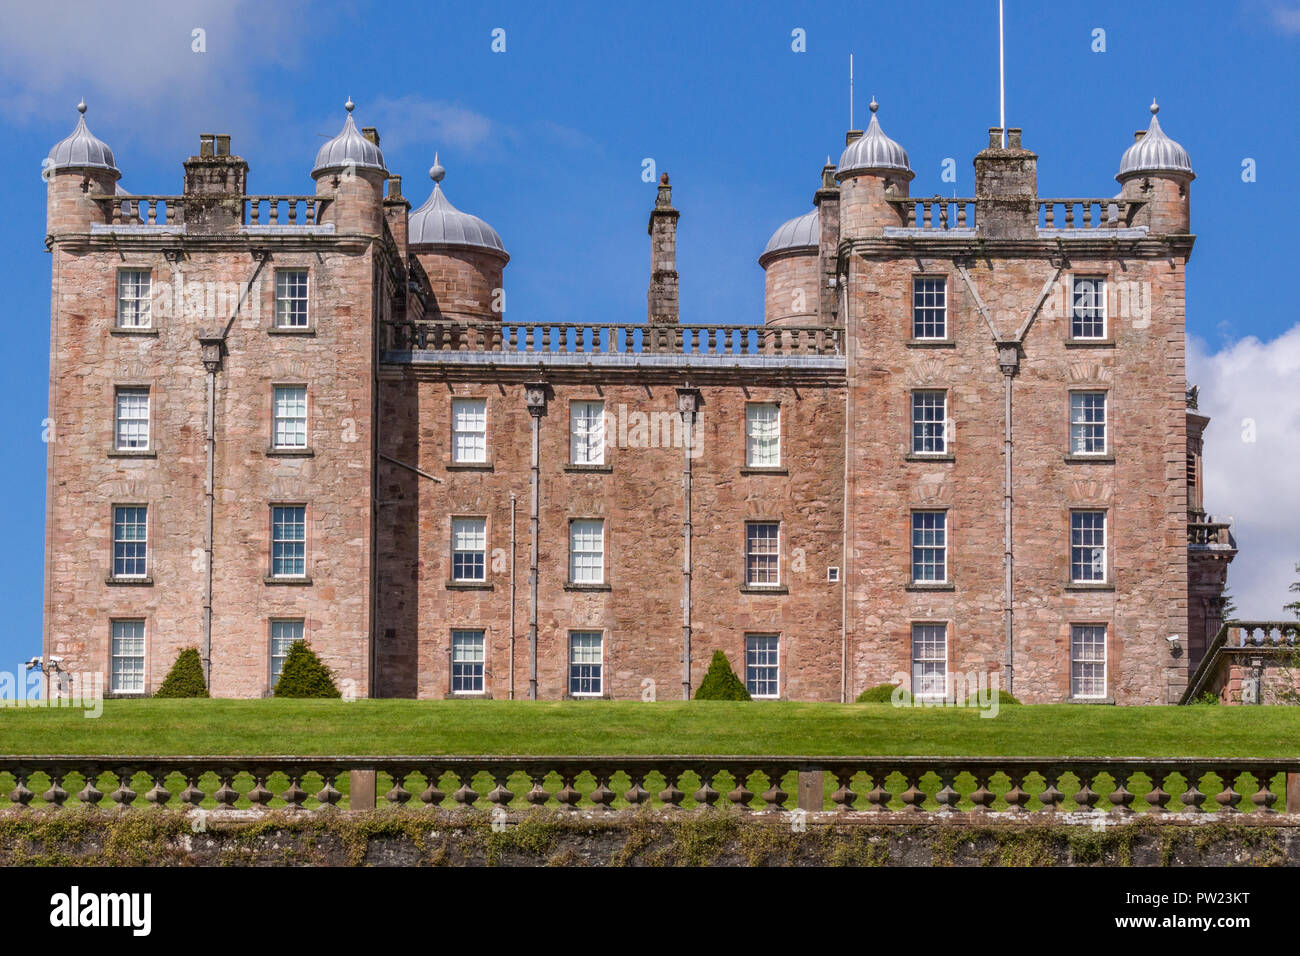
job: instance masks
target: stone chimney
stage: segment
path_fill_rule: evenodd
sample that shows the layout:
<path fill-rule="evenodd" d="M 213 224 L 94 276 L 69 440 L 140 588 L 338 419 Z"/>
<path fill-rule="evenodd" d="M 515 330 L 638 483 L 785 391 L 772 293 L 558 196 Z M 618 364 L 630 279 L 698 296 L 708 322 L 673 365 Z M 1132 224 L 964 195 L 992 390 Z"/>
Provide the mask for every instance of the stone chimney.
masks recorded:
<path fill-rule="evenodd" d="M 839 299 L 836 284 L 840 230 L 840 189 L 835 177 L 836 167 L 829 157 L 821 172 L 822 180 L 821 186 L 814 195 L 814 204 L 818 210 L 819 229 L 818 268 L 819 293 L 818 298 L 819 320 L 825 324 L 831 324 L 837 321 L 837 315 Z"/>
<path fill-rule="evenodd" d="M 676 267 L 676 232 L 679 213 L 671 204 L 671 190 L 668 173 L 663 173 L 660 178 L 657 200 L 649 218 L 648 233 L 651 238 L 651 276 L 647 298 L 649 323 L 655 325 L 675 325 L 679 323 L 678 273 Z"/>
<path fill-rule="evenodd" d="M 200 153 L 185 160 L 184 204 L 185 222 L 188 233 L 209 233 L 234 232 L 243 222 L 243 197 L 247 190 L 248 163 L 241 158 L 230 154 L 230 136 L 225 134 L 200 134 Z"/>
<path fill-rule="evenodd" d="M 1022 147 L 1020 128 L 1007 128 L 1007 146 L 1001 144 L 1002 128 L 989 128 L 989 146 L 974 158 L 975 174 L 976 221 L 981 235 L 988 238 L 1032 239 L 1037 236 L 1038 208 L 1036 173 L 1037 154 Z"/>
<path fill-rule="evenodd" d="M 387 194 L 383 201 L 384 216 L 402 258 L 406 260 L 408 253 L 408 223 L 411 204 L 402 194 L 402 176 L 394 175 L 387 178 Z"/>

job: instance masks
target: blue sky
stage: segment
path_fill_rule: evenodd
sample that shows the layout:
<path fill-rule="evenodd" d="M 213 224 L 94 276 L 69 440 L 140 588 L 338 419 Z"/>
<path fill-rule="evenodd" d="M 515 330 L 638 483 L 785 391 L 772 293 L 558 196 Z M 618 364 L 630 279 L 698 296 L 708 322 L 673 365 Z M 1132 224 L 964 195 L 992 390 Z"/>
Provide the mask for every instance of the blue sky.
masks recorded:
<path fill-rule="evenodd" d="M 641 179 L 646 157 L 671 175 L 681 219 L 678 256 L 685 321 L 757 321 L 762 313 L 762 274 L 755 260 L 770 233 L 784 220 L 807 210 L 826 156 L 838 157 L 848 123 L 847 57 L 856 54 L 858 126 L 874 94 L 884 129 L 910 151 L 916 195 L 973 192 L 971 159 L 998 120 L 996 0 L 894 4 L 697 3 L 439 4 L 420 2 L 353 3 L 141 2 L 120 4 L 109 43 L 100 4 L 81 0 L 42 5 L 6 0 L 0 46 L 0 172 L 11 185 L 0 249 L 9 268 L 6 334 L 0 365 L 14 438 L 0 482 L 10 506 L 10 539 L 0 552 L 1 670 L 8 670 L 40 648 L 49 296 L 41 159 L 74 125 L 77 98 L 86 97 L 90 127 L 115 150 L 124 188 L 137 193 L 179 193 L 183 159 L 196 151 L 199 132 L 232 133 L 232 149 L 250 162 L 250 192 L 310 193 L 309 169 L 318 146 L 342 126 L 344 99 L 355 99 L 358 125 L 377 125 L 388 165 L 417 206 L 427 195 L 434 150 L 448 171 L 443 187 L 454 204 L 491 222 L 513 256 L 505 277 L 510 313 L 543 319 L 637 321 L 644 317 L 648 264 L 646 221 L 655 188 Z M 1300 34 L 1299 0 L 1045 3 L 1007 0 L 1007 119 L 1038 154 L 1042 196 L 1111 196 L 1120 156 L 1158 96 L 1165 131 L 1188 148 L 1198 175 L 1191 194 L 1197 243 L 1188 279 L 1191 379 L 1200 381 L 1211 425 L 1206 504 L 1235 517 L 1242 550 L 1231 581 L 1243 614 L 1276 617 L 1300 553 L 1300 419 L 1298 310 L 1279 292 L 1291 286 L 1300 130 L 1294 119 Z M 940 182 L 942 162 L 955 158 L 958 183 Z M 806 53 L 791 50 L 794 29 L 806 31 Z M 490 49 L 496 28 L 505 29 L 505 53 Z M 1255 160 L 1256 182 L 1243 182 L 1242 162 Z M 1245 418 L 1257 422 L 1255 442 L 1243 441 Z M 204 30 L 205 52 L 194 52 L 193 30 Z M 1096 29 L 1105 30 L 1105 52 L 1093 52 Z"/>

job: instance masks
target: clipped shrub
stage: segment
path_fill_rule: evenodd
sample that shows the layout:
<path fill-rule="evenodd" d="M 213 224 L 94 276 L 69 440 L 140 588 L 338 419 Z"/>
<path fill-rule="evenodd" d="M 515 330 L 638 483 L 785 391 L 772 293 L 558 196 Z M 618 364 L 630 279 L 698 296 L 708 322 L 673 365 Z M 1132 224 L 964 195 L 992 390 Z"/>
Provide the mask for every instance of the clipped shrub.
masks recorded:
<path fill-rule="evenodd" d="M 1221 702 L 1220 697 L 1212 691 L 1206 691 L 1189 701 L 1189 705 L 1219 705 Z"/>
<path fill-rule="evenodd" d="M 197 648 L 191 647 L 182 650 L 154 696 L 160 698 L 208 698 L 209 694 L 204 677 L 201 659 Z"/>
<path fill-rule="evenodd" d="M 332 673 L 310 648 L 305 641 L 299 640 L 291 645 L 280 675 L 273 692 L 275 698 L 340 698 L 341 694 L 334 682 Z"/>
<path fill-rule="evenodd" d="M 997 701 L 999 705 L 1019 705 L 1022 703 L 1009 692 L 1000 688 L 997 693 Z M 981 694 L 977 691 L 966 701 L 966 706 L 971 707 L 977 707 L 981 705 Z"/>
<path fill-rule="evenodd" d="M 856 703 L 892 703 L 894 693 L 898 685 L 885 683 L 866 688 L 856 698 Z M 909 696 L 905 690 L 904 695 Z"/>
<path fill-rule="evenodd" d="M 693 698 L 697 700 L 752 700 L 751 696 L 744 685 L 733 671 L 726 655 L 720 650 L 715 650 L 709 668 Z"/>

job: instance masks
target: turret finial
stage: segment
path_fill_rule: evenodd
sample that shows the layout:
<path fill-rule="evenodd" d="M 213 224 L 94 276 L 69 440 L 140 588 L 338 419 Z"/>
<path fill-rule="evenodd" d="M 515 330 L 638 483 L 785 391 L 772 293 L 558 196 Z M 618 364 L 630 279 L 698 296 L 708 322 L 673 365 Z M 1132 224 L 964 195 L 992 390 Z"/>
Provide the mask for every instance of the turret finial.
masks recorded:
<path fill-rule="evenodd" d="M 429 171 L 430 178 L 436 183 L 440 183 L 445 176 L 446 169 L 439 163 L 439 155 L 435 151 L 435 157 L 434 164 Z"/>
<path fill-rule="evenodd" d="M 355 105 L 353 101 L 350 96 L 349 96 L 345 104 L 345 108 L 350 114 L 354 109 Z"/>
<path fill-rule="evenodd" d="M 879 108 L 879 104 L 873 94 L 871 102 L 869 104 L 869 109 L 873 114 L 877 112 Z"/>
<path fill-rule="evenodd" d="M 77 106 L 78 112 L 83 115 L 87 112 L 87 106 L 83 96 Z"/>
<path fill-rule="evenodd" d="M 1157 115 L 1160 109 L 1154 97 L 1152 103 L 1149 109 L 1153 116 Z"/>

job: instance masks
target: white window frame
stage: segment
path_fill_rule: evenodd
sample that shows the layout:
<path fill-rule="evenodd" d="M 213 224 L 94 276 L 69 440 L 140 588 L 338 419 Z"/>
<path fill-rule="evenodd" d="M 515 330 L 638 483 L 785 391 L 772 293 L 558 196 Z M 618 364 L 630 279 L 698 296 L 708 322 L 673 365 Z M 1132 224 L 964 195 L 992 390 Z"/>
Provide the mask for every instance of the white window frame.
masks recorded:
<path fill-rule="evenodd" d="M 293 643 L 306 640 L 305 620 L 301 618 L 272 618 L 269 623 L 269 686 L 273 691 Z M 286 635 L 276 631 L 287 627 L 293 629 L 295 625 L 297 633 Z M 277 660 L 280 666 L 277 670 Z"/>
<path fill-rule="evenodd" d="M 146 386 L 120 386 L 115 389 L 114 400 L 114 450 L 136 452 L 148 451 L 151 446 L 151 389 Z M 143 416 L 136 414 L 124 414 L 123 398 L 138 398 L 143 395 Z M 143 429 L 143 443 L 135 444 L 124 442 L 124 429 L 141 428 Z M 125 411 L 138 411 L 138 407 Z"/>
<path fill-rule="evenodd" d="M 766 520 L 745 521 L 745 587 L 756 588 L 779 588 L 782 583 L 782 522 Z M 775 570 L 775 581 L 758 581 L 756 559 L 765 559 L 761 562 L 764 568 L 769 567 L 768 557 L 773 559 L 770 564 Z M 766 535 L 752 535 L 751 530 L 760 527 L 776 527 L 776 537 Z M 755 542 L 775 541 L 775 547 L 771 550 L 755 549 Z"/>
<path fill-rule="evenodd" d="M 452 517 L 451 530 L 451 581 L 461 583 L 480 583 L 486 581 L 487 563 L 486 559 L 487 549 L 486 518 L 473 516 Z M 463 556 L 469 563 L 470 573 L 466 575 L 463 560 L 461 570 L 457 569 L 457 558 Z"/>
<path fill-rule="evenodd" d="M 745 404 L 746 426 L 746 466 L 753 468 L 777 468 L 781 466 L 781 423 L 780 404 L 775 402 L 750 402 Z M 771 418 L 760 417 L 770 412 Z"/>
<path fill-rule="evenodd" d="M 275 328 L 282 329 L 310 329 L 310 295 L 311 287 L 310 270 L 306 268 L 289 267 L 275 270 L 275 279 L 273 317 Z M 297 317 L 297 309 L 293 307 L 297 302 L 302 302 L 301 321 L 285 321 Z M 289 278 L 303 276 L 300 290 L 296 278 L 290 286 Z"/>
<path fill-rule="evenodd" d="M 1107 455 L 1110 447 L 1109 437 L 1109 394 L 1108 390 L 1090 389 L 1072 389 L 1069 393 L 1069 453 L 1073 456 L 1093 456 L 1102 457 Z M 1076 410 L 1076 398 L 1081 398 L 1101 396 L 1101 418 L 1100 422 L 1087 420 L 1087 408 L 1081 402 L 1080 407 Z M 1081 446 L 1086 445 L 1090 440 L 1095 441 L 1095 437 L 1088 434 L 1088 430 L 1100 427 L 1101 450 L 1087 450 Z"/>
<path fill-rule="evenodd" d="M 117 327 L 124 329 L 148 329 L 152 327 L 151 299 L 152 295 L 152 273 L 150 269 L 130 268 L 122 268 L 117 271 Z"/>
<path fill-rule="evenodd" d="M 115 619 L 110 622 L 109 670 L 110 676 L 110 692 L 116 695 L 144 695 L 146 687 L 147 624 L 144 619 Z M 119 662 L 138 662 L 138 666 L 119 668 Z M 130 653 L 122 653 L 124 641 L 131 641 Z M 133 632 L 138 624 L 138 633 L 125 634 L 126 627 L 130 625 Z M 129 677 L 130 686 L 125 685 L 122 677 Z"/>
<path fill-rule="evenodd" d="M 273 504 L 270 509 L 271 531 L 271 556 L 270 577 L 277 579 L 301 580 L 307 578 L 307 549 L 308 525 L 307 506 L 298 504 Z M 276 537 L 276 511 L 302 511 L 302 538 Z M 276 573 L 277 556 L 276 551 L 278 544 L 286 549 L 286 553 L 278 558 L 283 562 L 302 562 L 302 572 Z M 290 553 L 295 545 L 301 545 L 301 556 Z M 281 522 L 297 526 L 298 522 Z"/>
<path fill-rule="evenodd" d="M 910 446 L 912 455 L 919 456 L 931 455 L 940 456 L 949 454 L 948 437 L 949 395 L 946 389 L 913 389 L 909 397 L 911 429 Z M 931 418 L 918 418 L 918 412 L 934 408 L 933 403 L 922 400 L 932 396 L 940 396 L 940 418 L 936 421 Z M 928 434 L 927 430 L 937 424 L 939 428 L 938 435 Z M 937 447 L 925 449 L 926 443 L 937 443 Z"/>
<path fill-rule="evenodd" d="M 1073 584 L 1105 584 L 1109 582 L 1108 567 L 1108 546 L 1109 542 L 1108 511 L 1101 509 L 1080 508 L 1070 510 L 1070 579 Z M 1076 541 L 1076 535 L 1094 534 L 1098 529 L 1094 526 L 1076 528 L 1075 518 L 1085 515 L 1099 515 L 1101 519 L 1100 531 L 1101 539 L 1099 546 L 1096 542 Z M 1076 577 L 1076 568 L 1096 567 L 1100 564 L 1100 577 Z M 1084 554 L 1089 548 L 1093 552 L 1090 560 L 1084 560 Z M 1075 560 L 1076 548 L 1080 554 L 1080 561 Z M 1100 548 L 1100 562 L 1096 558 Z"/>
<path fill-rule="evenodd" d="M 911 575 L 914 584 L 933 585 L 948 583 L 948 540 L 947 511 L 942 509 L 919 509 L 911 511 Z M 937 567 L 940 577 L 928 577 L 918 576 L 918 564 L 922 567 Z M 918 527 L 918 518 L 938 517 L 937 526 L 925 527 L 924 522 Z M 937 561 L 918 561 L 918 555 L 927 552 L 937 553 Z M 918 541 L 918 533 L 922 537 Z M 932 535 L 927 539 L 926 534 Z"/>
<path fill-rule="evenodd" d="M 746 689 L 754 699 L 779 699 L 781 691 L 780 652 L 780 635 L 770 633 L 745 635 L 745 683 Z M 766 689 L 769 685 L 775 689 L 770 693 L 761 693 L 757 691 L 761 684 Z M 771 655 L 774 662 L 768 663 L 765 657 L 760 659 L 759 654 Z M 770 642 L 771 646 L 757 647 L 758 642 Z"/>
<path fill-rule="evenodd" d="M 599 585 L 605 583 L 605 520 L 597 518 L 570 519 L 569 528 L 569 583 L 580 585 Z M 584 562 L 583 558 L 595 558 L 594 577 L 590 561 Z M 591 533 L 595 529 L 594 539 Z"/>
<path fill-rule="evenodd" d="M 299 450 L 308 448 L 308 417 L 309 413 L 308 390 L 306 385 L 274 385 L 272 396 L 272 431 L 271 440 L 272 448 L 278 450 Z M 301 393 L 301 402 L 295 397 L 290 397 L 287 393 Z M 301 441 L 283 441 L 285 437 L 296 438 L 300 437 Z M 282 392 L 285 396 L 285 400 L 282 404 Z M 297 413 L 300 404 L 301 414 Z"/>
<path fill-rule="evenodd" d="M 570 402 L 570 464 L 582 466 L 594 466 L 603 465 L 605 461 L 605 423 L 604 418 L 605 402 L 601 400 L 575 400 Z"/>
<path fill-rule="evenodd" d="M 1106 699 L 1108 695 L 1109 626 L 1102 624 L 1072 624 L 1070 642 L 1070 696 L 1075 699 Z M 1084 681 L 1091 682 L 1097 680 L 1095 672 L 1086 676 L 1076 669 L 1097 667 L 1101 668 L 1101 693 L 1079 693 Z M 1083 645 L 1083 638 L 1090 638 L 1089 647 L 1095 649 L 1096 645 L 1095 638 L 1099 630 L 1101 637 L 1101 656 L 1099 660 L 1094 656 L 1085 657 L 1080 655 Z"/>
<path fill-rule="evenodd" d="M 452 448 L 451 459 L 452 463 L 482 464 L 487 462 L 487 398 L 457 397 L 452 399 Z"/>
<path fill-rule="evenodd" d="M 149 551 L 149 523 L 148 506 L 141 504 L 119 504 L 112 507 L 112 578 L 116 580 L 142 580 L 148 577 L 150 560 Z M 143 537 L 125 536 L 127 527 L 134 529 L 143 526 Z M 138 561 L 142 570 L 128 572 L 119 570 L 119 563 L 124 567 Z M 124 549 L 119 556 L 119 545 Z"/>
<path fill-rule="evenodd" d="M 450 689 L 452 694 L 459 696 L 482 696 L 486 694 L 486 629 L 456 628 L 451 633 Z M 463 685 L 458 688 L 458 682 Z"/>
<path fill-rule="evenodd" d="M 946 295 L 946 276 L 913 276 L 912 301 L 913 305 L 912 322 L 912 338 L 916 341 L 947 341 L 949 336 Z M 937 324 L 940 329 L 938 334 L 919 334 L 925 324 Z M 923 285 L 937 283 L 938 288 L 922 288 Z"/>
<path fill-rule="evenodd" d="M 1109 334 L 1108 293 L 1108 284 L 1106 276 L 1090 275 L 1078 275 L 1071 278 L 1070 311 L 1070 339 L 1078 341 L 1105 341 Z M 1078 335 L 1080 327 L 1077 323 L 1093 323 L 1099 319 L 1101 324 L 1100 334 Z M 1079 297 L 1081 292 L 1086 292 L 1090 300 L 1083 306 L 1083 315 L 1079 314 Z M 1086 283 L 1090 285 L 1085 289 L 1082 285 Z M 1100 315 L 1095 314 L 1099 308 Z"/>
<path fill-rule="evenodd" d="M 947 624 L 940 622 L 913 622 L 911 628 L 912 696 L 918 700 L 946 700 L 948 695 L 948 664 L 949 654 Z M 941 640 L 942 656 L 938 656 L 934 650 Z M 941 678 L 942 689 L 934 688 Z"/>
<path fill-rule="evenodd" d="M 603 671 L 604 631 L 575 630 L 569 632 L 568 690 L 571 697 L 600 697 L 604 694 Z M 587 659 L 592 656 L 588 654 L 581 655 L 585 658 L 579 661 L 579 650 L 590 651 L 594 647 L 596 651 L 595 660 Z M 578 686 L 586 686 L 587 690 L 574 690 Z M 586 642 L 580 648 L 579 640 Z"/>

